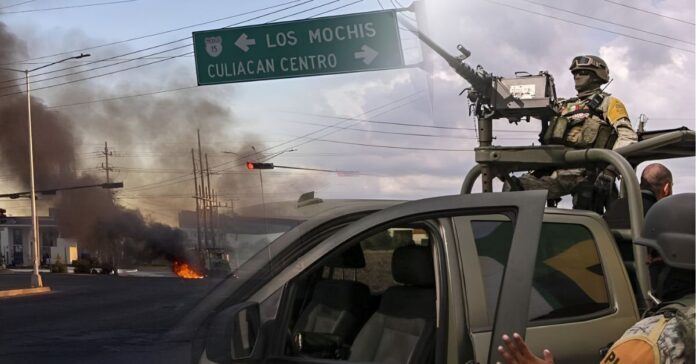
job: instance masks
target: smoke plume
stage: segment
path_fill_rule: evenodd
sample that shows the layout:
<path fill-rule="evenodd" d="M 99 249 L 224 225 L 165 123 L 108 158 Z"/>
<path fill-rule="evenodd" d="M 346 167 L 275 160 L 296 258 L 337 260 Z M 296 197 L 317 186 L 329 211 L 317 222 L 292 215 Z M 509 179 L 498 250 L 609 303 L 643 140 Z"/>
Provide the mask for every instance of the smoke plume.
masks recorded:
<path fill-rule="evenodd" d="M 149 261 L 161 257 L 171 260 L 188 260 L 183 243 L 184 235 L 181 231 L 159 223 L 147 222 L 138 211 L 125 208 L 114 203 L 112 192 L 104 189 L 94 188 L 59 192 L 54 204 L 57 209 L 56 217 L 60 235 L 78 240 L 80 246 L 103 260 L 118 263 L 133 261 Z M 50 109 L 39 99 L 31 97 L 31 106 L 36 186 L 37 190 L 97 184 L 101 182 L 97 176 L 78 173 L 76 166 L 76 146 L 79 142 L 74 133 L 75 121 L 64 114 Z M 0 101 L 0 119 L 4 127 L 0 137 L 0 165 L 4 170 L 17 177 L 19 189 L 27 191 L 30 184 L 27 122 L 28 114 L 26 94 L 21 82 L 22 73 L 3 70 L 0 74 L 0 80 L 4 86 Z M 23 59 L 27 57 L 26 47 L 16 36 L 10 33 L 4 24 L 0 23 L 0 64 L 11 64 L 19 58 Z"/>
<path fill-rule="evenodd" d="M 243 166 L 247 160 L 262 161 L 272 153 L 259 137 L 235 132 L 237 117 L 227 101 L 230 96 L 229 88 L 223 93 L 210 88 L 192 90 L 184 87 L 193 83 L 191 67 L 169 68 L 161 83 L 154 86 L 134 72 L 124 73 L 126 81 L 102 82 L 82 82 L 60 88 L 39 92 L 39 96 L 50 95 L 51 105 L 68 105 L 96 98 L 110 101 L 74 107 L 50 107 L 33 92 L 31 102 L 36 186 L 37 190 L 103 183 L 106 177 L 99 165 L 104 162 L 104 141 L 108 141 L 112 182 L 124 180 L 125 188 L 120 191 L 111 191 L 98 188 L 62 191 L 53 198 L 40 196 L 42 208 L 55 207 L 60 236 L 78 239 L 80 248 L 114 261 L 151 260 L 156 258 L 179 259 L 185 256 L 183 232 L 154 221 L 158 220 L 176 224 L 178 210 L 194 210 L 191 148 L 197 148 L 194 158 L 197 170 L 208 165 L 212 171 L 211 188 L 220 201 L 228 205 L 261 204 L 262 197 L 258 174 L 247 171 Z M 0 167 L 15 178 L 15 185 L 4 184 L 4 191 L 27 191 L 29 187 L 29 164 L 27 126 L 27 102 L 22 72 L 0 71 L 0 91 L 0 120 L 6 128 L 0 135 Z M 277 172 L 264 176 L 264 200 L 294 200 L 310 186 L 317 184 L 317 176 L 289 176 Z M 0 22 L 0 64 L 24 67 L 18 60 L 30 59 L 26 44 Z M 179 91 L 140 97 L 122 98 L 123 95 L 144 93 L 156 89 L 184 88 Z M 90 58 L 109 58 L 125 51 L 102 48 Z M 203 155 L 198 157 L 196 130 L 200 130 Z M 147 67 L 138 72 L 157 72 L 157 67 Z M 72 34 L 70 43 L 79 44 L 79 40 Z M 39 82 L 41 76 L 30 79 Z M 47 85 L 40 82 L 34 88 Z M 228 209 L 219 213 L 233 213 Z"/>
<path fill-rule="evenodd" d="M 200 130 L 203 154 L 199 160 L 198 150 L 194 158 L 197 170 L 208 165 L 215 172 L 211 178 L 212 189 L 222 202 L 236 200 L 234 205 L 261 204 L 261 192 L 258 175 L 244 169 L 245 160 L 262 161 L 271 154 L 260 138 L 252 135 L 236 135 L 237 118 L 230 104 L 222 103 L 219 88 L 188 89 L 143 97 L 122 98 L 123 95 L 145 93 L 155 88 L 180 88 L 192 84 L 190 66 L 170 69 L 159 85 L 148 84 L 134 72 L 127 73 L 127 80 L 101 83 L 81 82 L 64 87 L 70 92 L 47 90 L 40 96 L 51 95 L 51 105 L 68 105 L 96 98 L 110 101 L 74 107 L 50 107 L 32 93 L 32 112 L 36 185 L 38 190 L 101 183 L 105 182 L 104 171 L 97 166 L 104 162 L 103 143 L 108 141 L 111 158 L 111 181 L 127 180 L 123 191 L 111 191 L 98 188 L 59 192 L 51 201 L 43 195 L 40 201 L 44 211 L 49 204 L 57 208 L 57 220 L 61 236 L 77 239 L 81 248 L 114 260 L 149 260 L 159 257 L 171 259 L 185 257 L 184 235 L 181 231 L 153 221 L 158 220 L 176 223 L 178 210 L 194 210 L 191 148 L 197 148 L 196 130 Z M 15 80 L 0 84 L 0 120 L 6 128 L 0 135 L 0 168 L 17 177 L 17 185 L 13 191 L 26 191 L 29 187 L 27 120 L 26 96 L 22 72 L 0 71 L 0 80 Z M 288 176 L 283 173 L 264 175 L 265 200 L 294 200 L 310 186 L 317 185 L 317 176 Z M 0 23 L 0 64 L 17 64 L 17 60 L 30 58 L 25 44 Z M 97 58 L 114 56 L 125 51 L 100 49 Z M 85 158 L 95 167 L 86 166 Z M 141 70 L 158 70 L 152 67 Z M 228 87 L 225 95 L 231 95 Z"/>

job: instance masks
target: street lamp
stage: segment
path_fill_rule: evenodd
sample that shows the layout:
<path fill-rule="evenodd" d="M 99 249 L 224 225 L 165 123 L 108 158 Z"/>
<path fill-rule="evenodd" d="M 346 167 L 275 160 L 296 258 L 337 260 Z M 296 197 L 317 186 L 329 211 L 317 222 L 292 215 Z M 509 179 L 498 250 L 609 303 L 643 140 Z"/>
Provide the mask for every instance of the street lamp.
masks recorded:
<path fill-rule="evenodd" d="M 32 247 L 34 257 L 33 266 L 33 270 L 31 278 L 31 287 L 41 287 L 43 286 L 41 277 L 39 273 L 39 230 L 38 219 L 36 209 L 36 202 L 35 179 L 34 169 L 33 148 L 31 107 L 29 73 L 72 59 L 78 59 L 91 56 L 82 52 L 80 55 L 70 57 L 31 69 L 21 70 L 9 68 L 0 68 L 0 69 L 17 72 L 24 73 L 25 75 L 27 97 L 27 101 L 28 119 L 27 117 L 29 148 L 30 170 L 32 227 L 34 240 Z"/>

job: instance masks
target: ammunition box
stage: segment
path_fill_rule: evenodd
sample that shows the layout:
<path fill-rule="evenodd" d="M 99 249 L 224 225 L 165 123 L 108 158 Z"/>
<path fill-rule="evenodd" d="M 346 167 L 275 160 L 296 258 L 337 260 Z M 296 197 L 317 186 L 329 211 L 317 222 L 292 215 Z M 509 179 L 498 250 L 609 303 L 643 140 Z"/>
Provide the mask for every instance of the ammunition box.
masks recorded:
<path fill-rule="evenodd" d="M 556 95 L 554 82 L 552 77 L 547 73 L 543 72 L 538 75 L 531 75 L 527 74 L 513 78 L 495 78 L 493 81 L 493 91 L 491 97 L 491 103 L 496 112 L 494 117 L 513 118 L 517 119 L 527 116 L 549 120 L 554 114 L 554 104 L 556 100 Z"/>

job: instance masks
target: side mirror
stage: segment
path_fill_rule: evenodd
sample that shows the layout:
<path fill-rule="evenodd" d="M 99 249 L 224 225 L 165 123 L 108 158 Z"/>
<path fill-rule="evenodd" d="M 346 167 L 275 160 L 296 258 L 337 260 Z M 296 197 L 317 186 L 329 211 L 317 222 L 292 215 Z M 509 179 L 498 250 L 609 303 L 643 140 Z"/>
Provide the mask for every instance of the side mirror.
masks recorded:
<path fill-rule="evenodd" d="M 254 350 L 259 335 L 260 325 L 260 316 L 258 303 L 247 302 L 230 307 L 223 310 L 214 317 L 207 334 L 205 348 L 208 359 L 217 363 L 231 363 L 232 361 L 250 358 Z"/>

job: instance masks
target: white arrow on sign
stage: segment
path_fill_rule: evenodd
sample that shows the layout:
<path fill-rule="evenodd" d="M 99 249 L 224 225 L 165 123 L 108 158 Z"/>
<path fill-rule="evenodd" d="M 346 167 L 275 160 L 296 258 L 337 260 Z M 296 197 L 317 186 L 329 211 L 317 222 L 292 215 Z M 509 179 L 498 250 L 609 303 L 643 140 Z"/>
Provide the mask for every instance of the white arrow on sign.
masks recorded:
<path fill-rule="evenodd" d="M 366 45 L 361 46 L 361 51 L 355 52 L 354 55 L 355 59 L 362 59 L 365 64 L 368 65 L 376 58 L 379 53 L 375 50 Z"/>
<path fill-rule="evenodd" d="M 244 32 L 236 41 L 234 44 L 246 53 L 249 49 L 250 44 L 251 45 L 255 45 L 256 43 L 255 39 L 249 39 L 247 35 Z"/>

